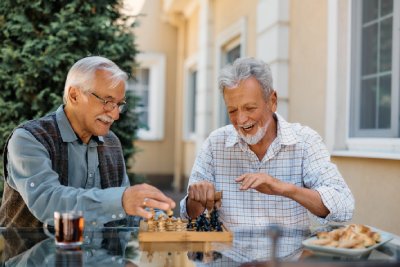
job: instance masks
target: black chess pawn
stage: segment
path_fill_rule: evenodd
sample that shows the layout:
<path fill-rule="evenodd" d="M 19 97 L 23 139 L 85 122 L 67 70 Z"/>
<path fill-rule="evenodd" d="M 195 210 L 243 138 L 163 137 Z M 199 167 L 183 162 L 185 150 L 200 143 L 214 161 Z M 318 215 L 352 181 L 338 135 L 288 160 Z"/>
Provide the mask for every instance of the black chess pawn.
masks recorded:
<path fill-rule="evenodd" d="M 211 225 L 211 229 L 214 231 L 221 232 L 222 230 L 221 222 L 219 220 L 219 215 L 216 209 L 214 209 L 211 213 L 211 219 L 210 221 Z"/>
<path fill-rule="evenodd" d="M 196 231 L 202 231 L 204 223 L 204 214 L 201 214 L 201 215 L 197 217 L 196 222 Z"/>
<path fill-rule="evenodd" d="M 218 220 L 218 214 L 216 210 L 215 209 L 211 211 L 210 220 L 212 223 L 217 222 Z"/>
<path fill-rule="evenodd" d="M 218 222 L 218 223 L 214 228 L 215 231 L 218 232 L 222 232 L 223 231 L 222 227 L 222 223 L 220 222 Z"/>
<path fill-rule="evenodd" d="M 208 232 L 212 231 L 211 230 L 211 225 L 209 221 L 210 220 L 205 219 L 207 220 L 204 220 L 203 229 L 203 231 Z"/>
<path fill-rule="evenodd" d="M 186 229 L 187 227 L 187 231 L 194 231 L 194 226 L 192 222 L 192 219 L 190 218 L 189 217 L 188 221 Z"/>
<path fill-rule="evenodd" d="M 196 223 L 196 231 L 200 231 L 204 232 L 211 231 L 210 221 L 209 220 L 205 214 L 202 214 L 197 218 Z"/>

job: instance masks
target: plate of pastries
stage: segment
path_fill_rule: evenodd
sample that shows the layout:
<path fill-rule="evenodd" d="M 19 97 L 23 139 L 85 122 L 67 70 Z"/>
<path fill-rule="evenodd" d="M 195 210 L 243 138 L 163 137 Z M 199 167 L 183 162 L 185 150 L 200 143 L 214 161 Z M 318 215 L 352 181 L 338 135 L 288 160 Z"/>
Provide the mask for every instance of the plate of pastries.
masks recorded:
<path fill-rule="evenodd" d="M 305 248 L 318 252 L 340 255 L 351 256 L 357 256 L 365 254 L 391 240 L 394 237 L 388 233 L 366 225 L 360 224 L 350 224 L 348 225 L 339 227 L 329 231 L 323 231 L 316 233 L 316 235 L 303 241 L 303 244 Z"/>

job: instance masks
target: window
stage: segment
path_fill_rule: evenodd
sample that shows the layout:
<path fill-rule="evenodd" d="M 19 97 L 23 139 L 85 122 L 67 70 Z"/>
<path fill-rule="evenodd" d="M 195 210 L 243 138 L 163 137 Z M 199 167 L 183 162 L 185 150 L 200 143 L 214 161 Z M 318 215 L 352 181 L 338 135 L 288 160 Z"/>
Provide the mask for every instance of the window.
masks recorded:
<path fill-rule="evenodd" d="M 185 110 L 185 114 L 184 133 L 185 139 L 190 140 L 194 140 L 196 132 L 196 111 L 197 93 L 198 95 L 197 86 L 197 73 L 198 73 L 196 69 L 188 69 L 187 72 L 186 93 Z"/>
<path fill-rule="evenodd" d="M 188 93 L 189 93 L 188 97 L 189 111 L 188 109 L 189 118 L 188 129 L 190 134 L 191 134 L 195 133 L 196 129 L 196 105 L 197 87 L 196 82 L 197 84 L 197 71 L 195 70 L 190 72 L 189 77 L 189 82 Z"/>
<path fill-rule="evenodd" d="M 245 17 L 242 17 L 219 34 L 218 33 L 216 44 L 216 60 L 215 64 L 216 68 L 215 75 L 215 79 L 216 81 L 220 71 L 226 64 L 233 63 L 235 59 L 245 56 L 246 47 L 247 39 L 247 21 Z M 214 106 L 215 114 L 213 124 L 213 128 L 217 128 L 231 123 L 227 112 L 223 97 L 218 88 L 216 88 L 214 95 Z"/>
<path fill-rule="evenodd" d="M 163 54 L 153 53 L 145 53 L 143 54 L 139 54 L 136 58 L 139 63 L 139 68 L 134 71 L 133 78 L 128 81 L 128 86 L 127 90 L 133 91 L 135 95 L 140 98 L 136 111 L 140 113 L 139 120 L 141 125 L 138 134 L 139 139 L 146 140 L 162 140 L 164 133 L 164 119 L 165 71 L 165 57 Z"/>
<path fill-rule="evenodd" d="M 183 120 L 183 127 L 184 139 L 188 141 L 196 141 L 196 128 L 197 120 L 198 115 L 196 111 L 197 109 L 199 99 L 198 98 L 199 94 L 198 85 L 198 58 L 197 54 L 195 54 L 186 59 L 184 65 L 184 100 L 183 105 L 184 109 Z"/>
<path fill-rule="evenodd" d="M 352 65 L 351 72 L 350 132 L 349 134 L 350 138 L 396 138 L 400 137 L 400 112 L 399 105 L 400 77 L 399 66 L 400 62 L 399 51 L 400 44 L 399 39 L 399 35 L 400 5 L 399 1 L 387 0 L 358 0 L 353 2 L 352 11 Z"/>
<path fill-rule="evenodd" d="M 221 62 L 221 66 L 223 67 L 228 64 L 232 64 L 235 60 L 241 56 L 241 47 L 240 43 L 238 44 L 236 43 L 240 40 L 233 42 L 232 43 L 225 46 L 223 50 Z M 220 113 L 219 111 L 220 117 L 220 126 L 222 126 L 227 125 L 231 123 L 226 108 L 223 97 L 221 95 L 220 100 Z"/>
<path fill-rule="evenodd" d="M 136 69 L 133 76 L 135 78 L 129 81 L 130 85 L 129 87 L 133 89 L 135 95 L 139 97 L 139 100 L 135 111 L 139 113 L 139 118 L 140 128 L 149 129 L 149 100 L 149 69 L 147 68 Z"/>

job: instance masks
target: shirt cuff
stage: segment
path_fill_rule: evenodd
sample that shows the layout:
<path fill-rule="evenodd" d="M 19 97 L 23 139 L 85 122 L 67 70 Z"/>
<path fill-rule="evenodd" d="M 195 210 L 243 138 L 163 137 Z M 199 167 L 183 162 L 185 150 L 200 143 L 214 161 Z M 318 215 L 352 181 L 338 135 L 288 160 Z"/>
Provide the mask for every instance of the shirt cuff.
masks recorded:
<path fill-rule="evenodd" d="M 98 212 L 96 212 L 97 216 L 93 217 L 93 220 L 88 220 L 89 226 L 103 226 L 105 223 L 126 218 L 127 215 L 125 211 L 122 206 L 122 196 L 127 187 L 114 187 L 112 188 L 101 189 L 100 200 L 101 205 L 102 206 L 98 207 Z"/>
<path fill-rule="evenodd" d="M 346 202 L 347 198 L 345 192 L 340 192 L 340 194 L 337 190 L 324 186 L 316 189 L 319 193 L 321 197 L 322 201 L 325 206 L 329 211 L 329 214 L 325 218 L 317 217 L 320 223 L 325 224 L 331 221 L 338 222 L 345 222 L 350 220 L 352 212 L 349 213 L 349 203 Z"/>
<path fill-rule="evenodd" d="M 180 202 L 180 214 L 181 218 L 189 219 L 190 218 L 187 212 L 186 205 L 186 203 L 188 195 L 186 195 Z"/>

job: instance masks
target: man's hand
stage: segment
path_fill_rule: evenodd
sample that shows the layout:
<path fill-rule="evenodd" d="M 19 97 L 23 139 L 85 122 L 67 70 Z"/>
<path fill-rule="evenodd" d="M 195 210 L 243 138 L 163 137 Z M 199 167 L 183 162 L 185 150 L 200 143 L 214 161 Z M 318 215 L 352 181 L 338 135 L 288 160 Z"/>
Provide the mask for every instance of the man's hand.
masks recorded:
<path fill-rule="evenodd" d="M 242 185 L 238 188 L 243 191 L 250 189 L 254 189 L 262 193 L 273 195 L 283 195 L 286 189 L 287 184 L 267 174 L 263 173 L 248 173 L 242 175 L 234 180 Z"/>
<path fill-rule="evenodd" d="M 175 202 L 170 198 L 166 196 L 158 189 L 150 185 L 146 184 L 141 184 L 128 187 L 124 192 L 122 198 L 122 204 L 124 209 L 127 214 L 132 215 L 137 215 L 147 219 L 152 217 L 152 213 L 144 209 L 147 207 L 160 209 L 163 210 L 167 210 L 172 209 L 176 206 Z"/>
<path fill-rule="evenodd" d="M 294 200 L 303 206 L 307 209 L 313 214 L 322 218 L 326 217 L 329 213 L 329 211 L 322 201 L 320 194 L 316 190 L 300 187 L 293 184 L 283 182 L 267 174 L 263 173 L 246 173 L 235 179 L 236 182 L 241 183 L 239 189 L 244 191 L 250 189 L 254 189 L 262 193 L 272 195 L 277 195 L 287 197 Z"/>
<path fill-rule="evenodd" d="M 221 204 L 221 200 L 215 201 L 215 189 L 213 184 L 209 182 L 204 181 L 196 183 L 190 185 L 188 190 L 187 207 L 187 213 L 191 218 L 195 218 L 205 211 L 205 209 L 211 210 L 215 206 L 219 207 Z"/>

